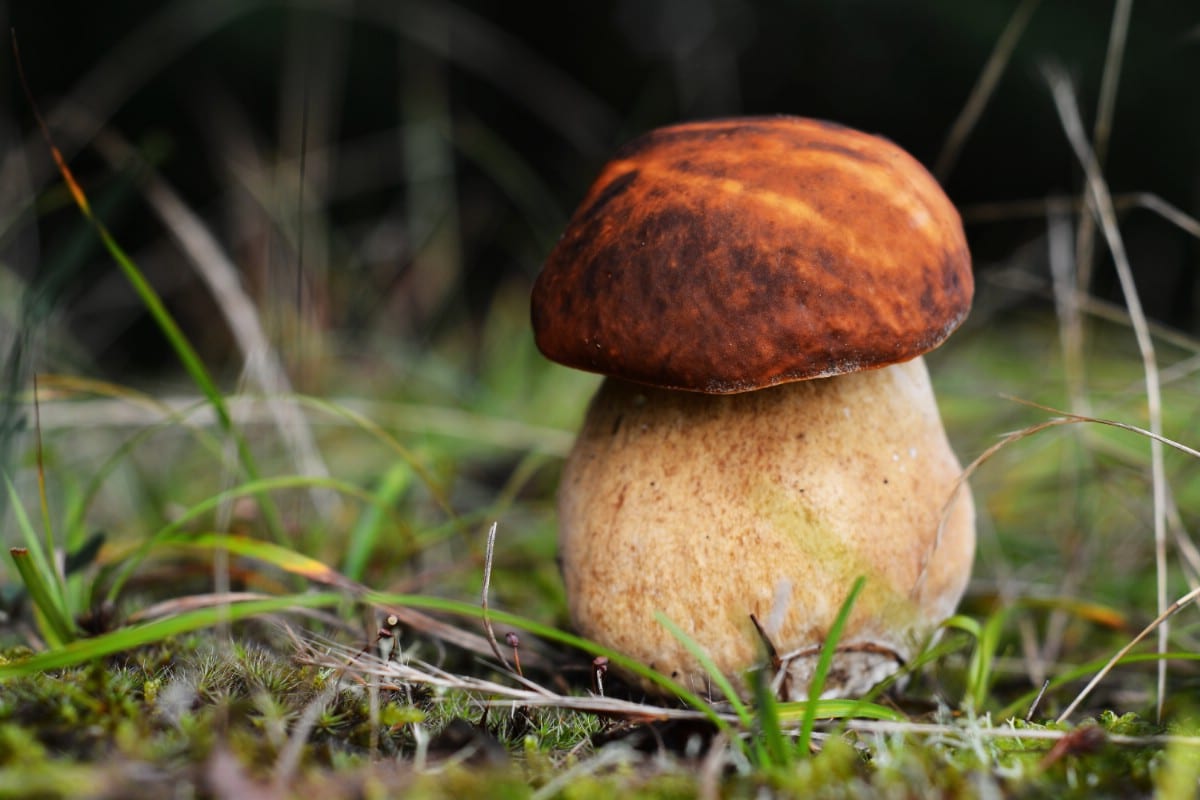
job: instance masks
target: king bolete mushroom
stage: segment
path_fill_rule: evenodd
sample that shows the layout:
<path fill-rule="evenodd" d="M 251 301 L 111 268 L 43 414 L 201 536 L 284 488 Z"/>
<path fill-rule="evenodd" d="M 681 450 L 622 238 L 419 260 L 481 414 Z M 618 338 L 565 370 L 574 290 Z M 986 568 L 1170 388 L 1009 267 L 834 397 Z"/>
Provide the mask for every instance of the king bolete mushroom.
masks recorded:
<path fill-rule="evenodd" d="M 745 691 L 744 672 L 764 661 L 764 636 L 778 655 L 773 684 L 785 699 L 804 697 L 823 642 L 857 576 L 867 579 L 841 637 L 825 687 L 827 695 L 859 694 L 897 669 L 955 608 L 969 577 L 974 545 L 974 507 L 944 433 L 922 355 L 940 344 L 967 316 L 974 286 L 960 217 L 932 176 L 914 158 L 884 139 L 826 122 L 790 117 L 698 121 L 652 131 L 623 146 L 591 187 L 535 282 L 531 317 L 538 347 L 551 360 L 605 375 L 563 473 L 559 499 L 562 568 L 572 619 L 582 633 L 703 691 L 710 679 L 685 646 L 654 619 L 661 612 L 708 652 L 718 668 Z"/>

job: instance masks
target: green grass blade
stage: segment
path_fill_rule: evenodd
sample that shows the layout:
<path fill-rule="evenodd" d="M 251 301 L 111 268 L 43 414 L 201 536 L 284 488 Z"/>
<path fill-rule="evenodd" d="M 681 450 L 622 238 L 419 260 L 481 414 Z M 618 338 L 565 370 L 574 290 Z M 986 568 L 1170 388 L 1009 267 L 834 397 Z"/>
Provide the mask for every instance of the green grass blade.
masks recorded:
<path fill-rule="evenodd" d="M 410 486 L 414 475 L 412 470 L 405 462 L 397 462 L 385 475 L 375 495 L 375 503 L 363 510 L 349 537 L 346 554 L 342 564 L 342 573 L 353 580 L 361 580 L 387 516 L 384 510 L 393 507 Z"/>
<path fill-rule="evenodd" d="M 167 546 L 214 551 L 223 551 L 232 555 L 258 560 L 284 571 L 315 582 L 346 589 L 358 589 L 359 585 L 320 561 L 284 546 L 243 536 L 219 533 L 203 533 L 189 536 L 184 540 L 172 539 L 162 543 Z"/>
<path fill-rule="evenodd" d="M 664 614 L 656 609 L 654 619 L 667 630 L 701 665 L 710 679 L 727 699 L 744 729 L 748 731 L 754 728 L 754 719 L 727 678 L 712 660 L 707 651 Z M 744 741 L 735 737 L 730 740 L 745 752 L 746 748 Z M 711 708 L 710 704 L 701 700 L 705 708 Z M 700 706 L 693 706 L 701 710 Z"/>
<path fill-rule="evenodd" d="M 57 549 L 55 533 L 50 511 L 46 485 L 43 447 L 40 420 L 40 407 L 38 391 L 38 380 L 35 372 L 33 379 L 33 402 L 35 425 L 34 435 L 35 439 L 36 469 L 39 502 L 43 526 L 43 535 L 46 543 L 45 552 L 53 555 Z M 65 601 L 65 586 L 63 593 Z"/>
<path fill-rule="evenodd" d="M 960 630 L 967 633 L 977 640 L 982 635 L 982 630 L 980 625 L 976 619 L 962 615 L 955 615 L 945 620 L 941 625 L 942 628 Z"/>
<path fill-rule="evenodd" d="M 962 630 L 975 638 L 975 645 L 968 666 L 965 678 L 965 699 L 970 703 L 973 710 L 981 711 L 985 703 L 992 679 L 992 668 L 999 646 L 1003 628 L 1013 607 L 1005 607 L 994 612 L 982 625 L 976 620 L 960 615 L 953 616 L 942 623 L 942 628 Z"/>
<path fill-rule="evenodd" d="M 748 730 L 752 728 L 755 720 L 728 679 L 714 663 L 706 650 L 661 612 L 655 611 L 654 618 L 661 625 L 699 662 L 713 683 L 720 690 L 743 725 Z"/>
<path fill-rule="evenodd" d="M 207 404 L 202 399 L 177 410 L 148 395 L 127 387 L 109 382 L 69 375 L 50 374 L 42 376 L 41 383 L 48 388 L 73 395 L 84 394 L 110 398 L 156 413 L 162 418 L 140 428 L 123 442 L 95 468 L 90 470 L 84 487 L 74 500 L 67 504 L 64 527 L 68 537 L 81 530 L 88 509 L 105 482 L 122 462 L 137 448 L 156 434 L 181 427 L 189 431 L 197 443 L 214 457 L 223 470 L 229 461 L 218 438 L 212 435 L 202 426 L 190 423 L 188 419 L 196 409 Z"/>
<path fill-rule="evenodd" d="M 52 139 L 48 128 L 34 105 L 35 114 L 60 174 L 67 186 L 78 209 L 96 232 L 106 250 L 117 265 L 165 337 L 191 379 L 212 406 L 221 428 L 234 442 L 245 473 L 253 482 L 259 474 L 256 462 L 246 440 L 237 429 L 222 395 L 200 358 L 157 293 L 132 260 L 123 250 L 101 220 L 95 215 L 81 186 L 75 179 Z M 280 542 L 284 537 L 284 527 L 278 510 L 269 495 L 256 496 L 273 537 Z"/>
<path fill-rule="evenodd" d="M 992 681 L 992 668 L 999 649 L 1003 626 L 1007 621 L 1012 607 L 1005 607 L 994 612 L 983 624 L 976 646 L 969 665 L 967 677 L 967 696 L 973 710 L 978 712 L 983 710 Z"/>
<path fill-rule="evenodd" d="M 0 681 L 53 669 L 66 668 L 163 640 L 170 637 L 214 626 L 219 622 L 229 621 L 233 622 L 263 614 L 284 612 L 294 609 L 332 606 L 344 601 L 345 595 L 338 593 L 313 593 L 292 595 L 260 600 L 254 600 L 198 609 L 167 618 L 76 641 L 63 647 L 19 661 L 0 665 Z"/>
<path fill-rule="evenodd" d="M 93 223 L 106 249 L 117 264 L 173 349 L 190 378 L 211 405 L 223 432 L 232 438 L 246 474 L 251 481 L 256 480 L 260 474 L 255 460 L 247 442 L 233 422 L 232 416 L 221 392 L 204 366 L 202 361 L 165 306 L 159 296 L 130 258 L 124 252 L 102 223 L 85 210 L 88 217 Z M 266 493 L 255 496 L 260 505 L 269 529 L 277 542 L 284 539 L 284 528 L 279 511 Z"/>
<path fill-rule="evenodd" d="M 818 719 L 865 719 L 900 722 L 908 719 L 904 714 L 893 708 L 861 699 L 835 699 L 819 699 L 815 704 L 807 701 L 777 702 L 775 712 L 782 722 L 801 721 L 811 712 L 812 716 Z"/>
<path fill-rule="evenodd" d="M 5 476 L 8 497 L 17 525 L 25 542 L 21 559 L 16 565 L 37 606 L 58 637 L 67 642 L 74 637 L 74 629 L 67 603 L 65 585 L 59 572 L 54 568 L 52 559 L 55 554 L 47 552 L 43 543 L 36 533 L 12 482 Z M 33 597 L 34 586 L 27 581 L 30 571 L 35 577 L 35 585 L 41 592 L 40 597 Z"/>
<path fill-rule="evenodd" d="M 107 594 L 108 601 L 115 601 L 128 578 L 156 545 L 170 541 L 191 521 L 229 501 L 245 496 L 260 496 L 278 490 L 296 488 L 327 488 L 349 496 L 356 497 L 367 503 L 376 503 L 375 496 L 355 485 L 333 478 L 291 475 L 258 480 L 215 494 L 192 506 L 169 524 L 160 529 L 140 544 L 134 553 L 127 557 L 118 569 Z"/>
<path fill-rule="evenodd" d="M 433 500 L 451 520 L 456 520 L 458 516 L 449 499 L 446 490 L 416 455 L 397 438 L 389 433 L 384 427 L 365 415 L 331 401 L 314 396 L 298 395 L 295 399 L 301 404 L 321 411 L 329 415 L 343 419 L 354 425 L 397 454 L 400 459 L 410 467 L 415 475 L 429 492 Z"/>
<path fill-rule="evenodd" d="M 57 602 L 54 588 L 38 568 L 30 556 L 30 551 L 25 548 L 11 548 L 10 553 L 34 607 L 42 634 L 51 647 L 58 648 L 74 639 L 74 626 Z"/>
<path fill-rule="evenodd" d="M 792 749 L 788 747 L 780 722 L 779 703 L 770 686 L 770 681 L 763 670 L 755 670 L 750 677 L 756 704 L 759 735 L 761 739 L 760 750 L 760 764 L 765 765 L 769 764 L 785 769 L 791 766 L 793 759 Z"/>
<path fill-rule="evenodd" d="M 809 686 L 808 697 L 808 705 L 803 716 L 800 735 L 797 744 L 798 753 L 808 756 L 812 734 L 817 716 L 818 702 L 823 691 L 836 649 L 855 602 L 866 584 L 866 576 L 860 576 L 854 583 L 830 629 L 822 648 L 818 663 Z"/>

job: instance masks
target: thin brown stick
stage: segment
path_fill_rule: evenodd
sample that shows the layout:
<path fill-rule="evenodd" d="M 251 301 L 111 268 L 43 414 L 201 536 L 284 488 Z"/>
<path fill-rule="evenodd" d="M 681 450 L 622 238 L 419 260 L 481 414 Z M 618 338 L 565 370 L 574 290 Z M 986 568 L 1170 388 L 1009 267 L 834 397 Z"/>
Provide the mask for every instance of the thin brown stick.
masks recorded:
<path fill-rule="evenodd" d="M 513 655 L 513 662 L 514 668 L 518 676 L 524 677 L 523 671 L 521 665 L 519 646 L 519 636 L 515 632 L 511 631 L 506 634 L 506 641 L 512 647 Z"/>

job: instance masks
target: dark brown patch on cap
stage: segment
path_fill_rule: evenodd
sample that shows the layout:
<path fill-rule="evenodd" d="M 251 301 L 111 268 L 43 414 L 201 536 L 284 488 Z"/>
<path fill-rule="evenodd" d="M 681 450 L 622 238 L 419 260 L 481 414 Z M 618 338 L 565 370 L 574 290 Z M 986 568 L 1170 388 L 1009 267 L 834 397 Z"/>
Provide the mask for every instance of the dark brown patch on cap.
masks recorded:
<path fill-rule="evenodd" d="M 938 345 L 967 316 L 973 291 L 970 261 L 959 217 L 935 181 L 921 165 L 889 141 L 835 125 L 789 116 L 690 123 L 650 132 L 622 148 L 589 191 L 534 285 L 532 316 L 537 345 L 547 357 L 570 366 L 669 388 L 726 393 L 882 366 L 910 359 Z"/>

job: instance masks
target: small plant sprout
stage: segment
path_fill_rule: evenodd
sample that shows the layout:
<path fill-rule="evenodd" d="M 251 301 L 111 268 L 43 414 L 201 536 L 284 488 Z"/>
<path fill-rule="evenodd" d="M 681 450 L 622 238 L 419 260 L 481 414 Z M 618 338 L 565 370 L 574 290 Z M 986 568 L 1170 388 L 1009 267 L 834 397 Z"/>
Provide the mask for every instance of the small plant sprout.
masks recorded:
<path fill-rule="evenodd" d="M 519 650 L 520 640 L 517 633 L 510 631 L 505 636 L 506 643 L 512 648 L 513 654 L 514 669 L 517 674 L 523 677 L 523 673 L 521 665 Z"/>
<path fill-rule="evenodd" d="M 603 680 L 608 670 L 609 664 L 609 659 L 604 656 L 596 656 L 592 662 L 592 687 L 595 694 L 602 697 L 604 696 L 604 689 Z"/>
<path fill-rule="evenodd" d="M 377 645 L 381 659 L 385 662 L 391 661 L 397 654 L 399 650 L 398 645 L 399 618 L 395 614 L 387 616 L 377 633 Z"/>
<path fill-rule="evenodd" d="M 823 688 L 826 696 L 858 695 L 896 670 L 954 609 L 969 579 L 974 547 L 974 508 L 942 425 L 922 354 L 938 346 L 967 317 L 973 293 L 971 263 L 959 216 L 933 177 L 914 158 L 884 139 L 821 121 L 780 116 L 687 123 L 649 132 L 619 150 L 586 195 L 537 279 L 532 296 L 532 322 L 538 347 L 552 361 L 605 375 L 563 472 L 558 504 L 563 572 L 572 619 L 584 635 L 701 691 L 712 678 L 680 639 L 655 621 L 657 613 L 673 621 L 747 697 L 744 673 L 759 662 L 764 638 L 784 654 L 784 699 L 804 699 L 847 588 L 861 575 L 868 579 L 842 634 Z"/>

